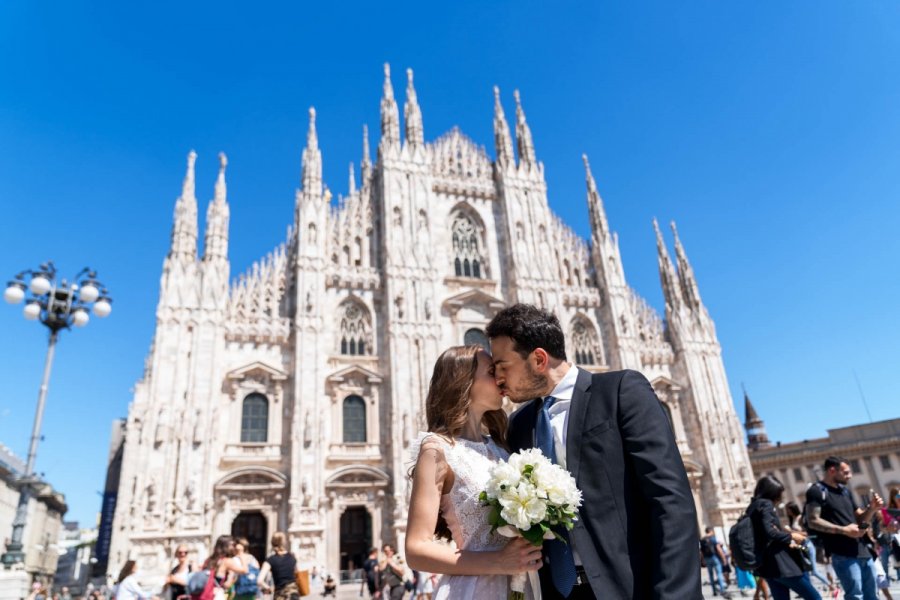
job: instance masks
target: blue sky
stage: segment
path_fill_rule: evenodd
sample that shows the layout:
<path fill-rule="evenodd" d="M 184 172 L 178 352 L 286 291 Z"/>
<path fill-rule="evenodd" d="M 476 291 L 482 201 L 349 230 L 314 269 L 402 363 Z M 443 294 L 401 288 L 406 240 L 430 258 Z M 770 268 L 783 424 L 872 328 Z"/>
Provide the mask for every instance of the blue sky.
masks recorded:
<path fill-rule="evenodd" d="M 428 140 L 456 125 L 492 153 L 492 85 L 500 85 L 508 115 L 513 109 L 512 90 L 519 87 L 548 183 L 550 204 L 580 235 L 588 234 L 581 152 L 588 153 L 613 229 L 618 231 L 627 279 L 654 307 L 662 308 L 651 219 L 676 220 L 720 338 L 732 392 L 738 401 L 744 381 L 774 440 L 791 441 L 823 435 L 826 429 L 868 420 L 852 372 L 857 373 L 874 420 L 897 417 L 898 324 L 900 235 L 900 4 L 889 2 L 718 2 L 549 3 L 517 1 L 341 5 L 206 3 L 1 3 L 0 14 L 0 277 L 51 259 L 72 275 L 85 264 L 96 268 L 115 296 L 113 316 L 62 336 L 51 382 L 38 468 L 70 500 L 70 518 L 91 523 L 99 509 L 111 419 L 124 416 L 151 340 L 160 273 L 187 152 L 196 148 L 201 213 L 212 196 L 217 152 L 227 152 L 233 274 L 239 273 L 280 242 L 291 219 L 310 104 L 316 106 L 326 181 L 336 194 L 347 190 L 347 163 L 359 163 L 361 126 L 377 131 L 383 62 L 390 61 L 401 102 L 405 67 L 413 67 Z M 5 304 L 0 310 L 0 380 L 0 440 L 22 456 L 26 452 L 46 344 L 44 330 Z"/>

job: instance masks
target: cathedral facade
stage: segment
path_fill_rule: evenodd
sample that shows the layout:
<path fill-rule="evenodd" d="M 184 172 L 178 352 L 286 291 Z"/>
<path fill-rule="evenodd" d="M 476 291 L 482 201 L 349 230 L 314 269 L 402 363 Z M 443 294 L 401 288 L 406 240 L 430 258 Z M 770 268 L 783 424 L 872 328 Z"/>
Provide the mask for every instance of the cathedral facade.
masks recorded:
<path fill-rule="evenodd" d="M 137 558 L 147 575 L 164 573 L 176 544 L 185 543 L 201 558 L 219 534 L 246 534 L 256 555 L 264 553 L 272 531 L 286 531 L 298 559 L 325 566 L 329 573 L 359 565 L 370 545 L 404 540 L 409 492 L 410 443 L 424 426 L 423 405 L 434 360 L 444 348 L 464 343 L 486 343 L 483 328 L 496 312 L 512 302 L 533 303 L 556 313 L 566 330 L 569 359 L 591 371 L 633 368 L 646 374 L 668 414 L 693 487 L 701 525 L 729 526 L 740 515 L 753 484 L 749 459 L 731 396 L 714 325 L 701 299 L 695 277 L 673 225 L 675 265 L 656 222 L 660 277 L 666 302 L 665 320 L 627 285 L 618 246 L 585 156 L 590 241 L 580 238 L 549 209 L 544 174 L 518 94 L 511 128 L 495 87 L 493 159 L 456 128 L 427 143 L 411 70 L 408 74 L 401 130 L 400 113 L 386 66 L 377 157 L 372 163 L 365 128 L 358 187 L 352 164 L 348 195 L 334 203 L 322 179 L 322 161 L 312 108 L 293 220 L 284 242 L 233 281 L 228 258 L 229 211 L 223 154 L 213 199 L 208 206 L 203 251 L 199 254 L 193 151 L 176 205 L 170 250 L 164 262 L 153 343 L 130 407 L 108 569 L 114 573 L 127 558 Z"/>

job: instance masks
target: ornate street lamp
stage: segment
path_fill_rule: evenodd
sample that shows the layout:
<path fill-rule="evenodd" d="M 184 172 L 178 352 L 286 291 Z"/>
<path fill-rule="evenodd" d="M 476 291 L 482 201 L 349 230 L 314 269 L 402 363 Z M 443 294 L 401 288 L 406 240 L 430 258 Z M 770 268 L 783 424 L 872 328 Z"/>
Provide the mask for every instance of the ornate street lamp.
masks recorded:
<path fill-rule="evenodd" d="M 40 480 L 33 474 L 51 368 L 57 339 L 60 331 L 72 327 L 83 327 L 89 322 L 91 309 L 96 316 L 102 318 L 111 313 L 111 300 L 105 288 L 96 278 L 96 273 L 87 268 L 78 273 L 69 284 L 64 278 L 57 283 L 55 267 L 52 262 L 47 262 L 35 270 L 22 271 L 8 284 L 3 296 L 7 303 L 14 304 L 25 302 L 23 313 L 27 320 L 38 320 L 50 330 L 49 342 L 25 471 L 19 480 L 20 494 L 13 526 L 11 540 L 0 560 L 8 568 L 24 562 L 23 537 L 27 516 L 28 503 L 33 493 L 32 486 Z"/>

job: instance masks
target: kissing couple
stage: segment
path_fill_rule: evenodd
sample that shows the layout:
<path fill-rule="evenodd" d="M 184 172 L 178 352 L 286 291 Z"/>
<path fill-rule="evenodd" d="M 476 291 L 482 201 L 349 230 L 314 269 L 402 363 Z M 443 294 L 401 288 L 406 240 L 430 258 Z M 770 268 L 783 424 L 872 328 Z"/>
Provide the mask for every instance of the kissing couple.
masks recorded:
<path fill-rule="evenodd" d="M 592 374 L 567 361 L 563 331 L 555 315 L 530 305 L 515 304 L 499 312 L 486 327 L 491 353 L 478 346 L 450 347 L 436 361 L 426 402 L 427 432 L 420 435 L 413 449 L 416 457 L 407 527 L 406 554 L 410 568 L 442 574 L 433 599 L 507 599 L 511 575 L 538 571 L 540 586 L 527 586 L 526 597 L 534 599 L 670 600 L 699 600 L 701 596 L 696 509 L 686 474 L 667 415 L 646 378 L 636 371 L 626 370 Z M 491 529 L 487 508 L 478 500 L 494 465 L 514 452 L 535 447 L 573 476 L 584 498 L 573 530 L 560 532 L 565 541 L 551 540 L 538 547 L 521 537 L 507 539 Z M 504 395 L 520 407 L 508 418 L 501 406 Z"/>

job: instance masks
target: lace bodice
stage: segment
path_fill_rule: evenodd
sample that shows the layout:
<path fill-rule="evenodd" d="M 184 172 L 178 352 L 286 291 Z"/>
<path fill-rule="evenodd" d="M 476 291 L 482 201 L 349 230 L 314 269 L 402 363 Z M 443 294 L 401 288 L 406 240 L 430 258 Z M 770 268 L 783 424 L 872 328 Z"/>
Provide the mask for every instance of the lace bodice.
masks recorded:
<path fill-rule="evenodd" d="M 451 491 L 441 497 L 440 506 L 442 515 L 445 519 L 452 534 L 453 540 L 459 549 L 480 551 L 500 549 L 510 541 L 497 533 L 491 533 L 487 518 L 489 509 L 481 505 L 478 496 L 485 489 L 490 470 L 496 462 L 508 460 L 508 453 L 497 445 L 487 436 L 484 442 L 476 442 L 458 438 L 452 445 L 439 436 L 428 433 L 421 433 L 418 438 L 414 449 L 416 458 L 423 441 L 427 439 L 437 441 L 442 447 L 446 461 L 454 474 L 454 483 Z"/>

